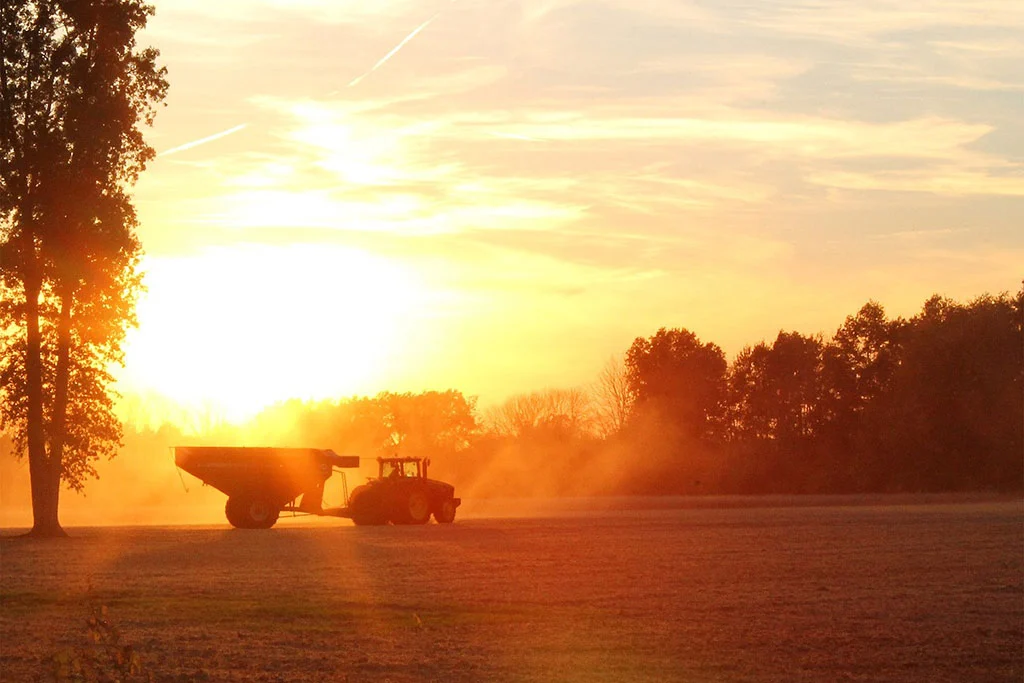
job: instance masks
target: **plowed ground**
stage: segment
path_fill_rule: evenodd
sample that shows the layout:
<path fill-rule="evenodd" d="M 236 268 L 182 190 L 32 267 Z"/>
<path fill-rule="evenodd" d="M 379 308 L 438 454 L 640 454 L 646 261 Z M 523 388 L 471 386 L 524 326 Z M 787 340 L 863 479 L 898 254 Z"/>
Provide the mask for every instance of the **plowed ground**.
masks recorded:
<path fill-rule="evenodd" d="M 342 521 L 310 526 L 283 520 L 269 532 L 196 527 L 77 528 L 68 541 L 50 542 L 5 538 L 0 543 L 0 681 L 45 680 L 48 658 L 67 647 L 87 647 L 85 623 L 91 609 L 106 606 L 109 619 L 141 655 L 146 671 L 155 681 L 815 681 L 1020 681 L 1024 679 L 1024 506 L 1019 500 L 970 504 L 604 511 L 518 519 L 463 519 L 450 526 L 356 528 Z"/>

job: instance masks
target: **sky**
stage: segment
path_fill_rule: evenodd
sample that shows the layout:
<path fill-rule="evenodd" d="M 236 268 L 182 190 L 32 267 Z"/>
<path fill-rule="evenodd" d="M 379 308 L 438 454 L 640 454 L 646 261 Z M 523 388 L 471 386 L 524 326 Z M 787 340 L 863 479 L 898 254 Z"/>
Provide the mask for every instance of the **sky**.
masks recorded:
<path fill-rule="evenodd" d="M 147 138 L 158 154 L 135 188 L 148 291 L 139 304 L 139 327 L 130 333 L 120 390 L 152 402 L 200 407 L 239 420 L 278 400 L 456 388 L 489 404 L 521 391 L 587 385 L 611 356 L 662 327 L 684 327 L 733 354 L 784 329 L 828 335 L 870 298 L 894 315 L 911 316 L 932 293 L 959 299 L 1019 289 L 1024 268 L 1024 5 L 1016 0 L 826 1 L 547 0 L 523 1 L 155 0 L 156 14 L 139 43 L 159 48 L 171 90 Z"/>

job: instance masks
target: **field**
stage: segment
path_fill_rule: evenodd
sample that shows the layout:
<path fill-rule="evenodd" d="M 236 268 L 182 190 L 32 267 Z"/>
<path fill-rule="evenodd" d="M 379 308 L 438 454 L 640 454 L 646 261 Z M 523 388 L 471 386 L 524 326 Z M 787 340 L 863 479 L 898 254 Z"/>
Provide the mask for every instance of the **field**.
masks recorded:
<path fill-rule="evenodd" d="M 286 519 L 268 533 L 205 527 L 76 528 L 65 543 L 5 538 L 0 545 L 0 681 L 34 681 L 46 672 L 44 660 L 67 646 L 85 646 L 89 610 L 102 605 L 157 681 L 882 681 L 1013 681 L 1024 680 L 1024 505 L 1020 500 L 758 507 L 756 500 L 741 506 L 546 511 L 536 516 L 468 516 L 451 526 L 356 528 L 345 522 L 306 524 Z"/>

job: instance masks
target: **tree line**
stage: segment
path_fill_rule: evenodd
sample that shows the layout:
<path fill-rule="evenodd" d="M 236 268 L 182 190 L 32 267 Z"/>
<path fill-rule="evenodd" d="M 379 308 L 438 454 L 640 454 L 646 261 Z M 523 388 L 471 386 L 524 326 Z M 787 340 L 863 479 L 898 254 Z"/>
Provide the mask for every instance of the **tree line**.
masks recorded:
<path fill-rule="evenodd" d="M 704 463 L 704 470 L 689 472 L 693 479 L 721 492 L 820 492 L 1018 490 L 1024 487 L 1024 332 L 1024 291 L 1017 295 L 982 296 L 965 305 L 934 295 L 912 319 L 888 319 L 881 304 L 870 302 L 846 319 L 831 338 L 782 331 L 774 340 L 743 349 L 729 365 L 718 346 L 702 342 L 686 330 L 661 330 L 649 339 L 637 339 L 627 353 L 627 375 L 637 404 L 620 437 L 632 442 L 651 429 L 665 438 L 659 449 L 680 464 L 688 451 Z M 680 474 L 657 479 L 667 487 L 680 490 L 686 487 L 685 467 Z"/>
<path fill-rule="evenodd" d="M 983 296 L 964 304 L 934 295 L 912 319 L 888 318 L 881 304 L 868 302 L 829 337 L 782 331 L 774 339 L 743 348 L 730 363 L 721 348 L 684 329 L 663 329 L 635 340 L 619 359 L 612 359 L 589 387 L 543 390 L 515 396 L 482 411 L 459 391 L 383 394 L 316 403 L 293 401 L 270 408 L 248 425 L 263 441 L 291 445 L 325 445 L 366 456 L 399 454 L 431 456 L 454 481 L 481 495 L 706 494 L 993 491 L 1024 490 L 1024 332 L 1024 289 L 1019 295 Z"/>
<path fill-rule="evenodd" d="M 97 491 L 100 498 L 129 481 L 137 491 L 116 493 L 142 504 L 153 499 L 170 501 L 179 483 L 168 475 L 167 446 L 191 444 L 323 447 L 370 458 L 399 454 L 431 457 L 436 475 L 455 484 L 464 497 L 989 491 L 1020 493 L 1024 488 L 1024 340 L 1024 291 L 1017 295 L 984 296 L 964 304 L 933 296 L 911 319 L 889 319 L 880 305 L 871 301 L 847 318 L 830 337 L 783 331 L 727 359 L 721 348 L 684 329 L 664 329 L 637 339 L 584 387 L 542 390 L 516 395 L 486 408 L 457 390 L 381 394 L 315 402 L 292 400 L 269 407 L 244 425 L 209 422 L 188 427 L 166 424 L 155 430 L 128 425 L 124 428 L 122 457 L 106 468 Z M 18 451 L 10 437 L 0 435 L 0 454 Z"/>

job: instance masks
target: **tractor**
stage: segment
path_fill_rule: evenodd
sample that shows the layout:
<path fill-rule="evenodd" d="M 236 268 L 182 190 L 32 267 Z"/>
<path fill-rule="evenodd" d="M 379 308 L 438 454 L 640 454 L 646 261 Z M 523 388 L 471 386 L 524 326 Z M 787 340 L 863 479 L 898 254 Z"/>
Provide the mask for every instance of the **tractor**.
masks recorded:
<path fill-rule="evenodd" d="M 378 458 L 379 476 L 353 490 L 347 507 L 349 515 L 356 525 L 405 524 L 425 524 L 433 516 L 438 523 L 447 524 L 453 521 L 461 499 L 454 497 L 454 487 L 449 484 L 428 478 L 429 458 L 392 457 L 388 458 Z"/>
<path fill-rule="evenodd" d="M 409 524 L 424 524 L 433 516 L 440 523 L 452 523 L 461 500 L 454 496 L 454 486 L 427 478 L 429 459 L 405 457 L 378 458 L 379 476 L 354 489 L 343 507 L 323 508 L 324 482 L 334 474 L 338 473 L 347 494 L 346 468 L 359 468 L 359 456 L 337 455 L 331 450 L 302 448 L 183 447 L 175 447 L 176 466 L 228 495 L 225 512 L 230 525 L 239 528 L 271 528 L 282 512 L 351 518 L 356 525 Z"/>

